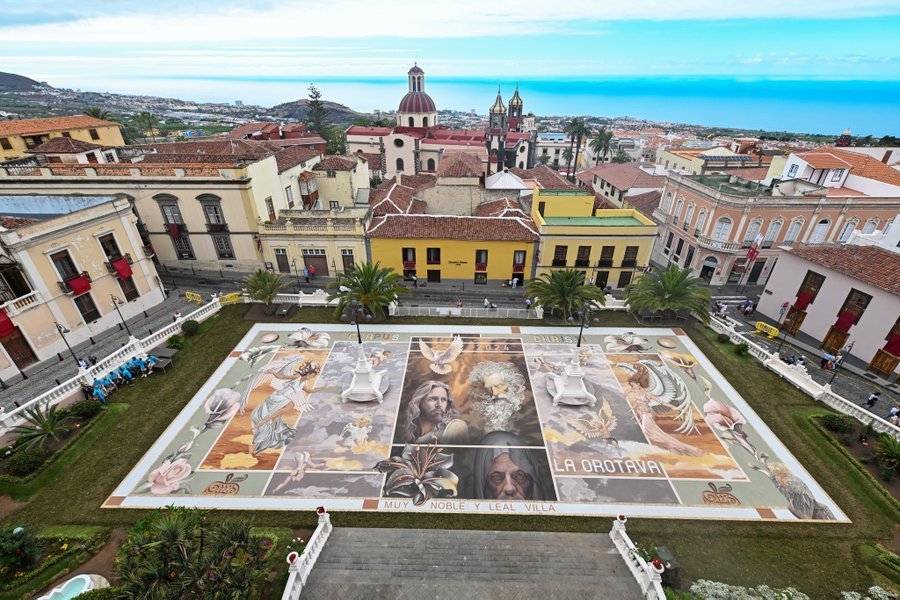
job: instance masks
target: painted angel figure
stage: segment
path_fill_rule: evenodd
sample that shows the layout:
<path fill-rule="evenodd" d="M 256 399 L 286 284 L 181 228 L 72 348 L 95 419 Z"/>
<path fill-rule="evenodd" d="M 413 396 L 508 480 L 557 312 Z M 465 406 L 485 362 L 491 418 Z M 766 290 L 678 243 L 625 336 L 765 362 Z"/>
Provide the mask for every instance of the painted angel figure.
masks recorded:
<path fill-rule="evenodd" d="M 620 455 L 621 451 L 618 441 L 612 435 L 617 425 L 617 420 L 607 399 L 603 398 L 602 406 L 595 416 L 587 419 L 570 419 L 571 424 L 581 435 L 590 440 L 599 438 L 602 443 L 606 446 L 614 446 Z"/>
<path fill-rule="evenodd" d="M 305 451 L 297 451 L 294 455 L 297 464 L 288 477 L 272 491 L 276 493 L 290 484 L 295 484 L 300 482 L 304 477 L 307 469 L 311 467 L 316 468 L 320 468 L 324 465 L 312 462 L 310 453 Z"/>
<path fill-rule="evenodd" d="M 347 423 L 341 433 L 341 438 L 348 437 L 344 440 L 344 444 L 349 447 L 357 447 L 365 445 L 368 441 L 368 437 L 372 430 L 371 417 L 367 416 L 363 416 L 353 421 Z"/>

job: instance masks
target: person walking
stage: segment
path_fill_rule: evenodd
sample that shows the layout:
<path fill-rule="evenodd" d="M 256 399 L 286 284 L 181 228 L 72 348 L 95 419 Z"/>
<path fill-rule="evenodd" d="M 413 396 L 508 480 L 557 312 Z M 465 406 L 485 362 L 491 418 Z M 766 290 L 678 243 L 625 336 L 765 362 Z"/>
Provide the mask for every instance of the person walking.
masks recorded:
<path fill-rule="evenodd" d="M 828 364 L 834 359 L 834 356 L 828 352 L 825 352 L 820 362 L 820 366 L 822 369 L 826 369 Z"/>
<path fill-rule="evenodd" d="M 530 311 L 532 306 L 532 301 L 530 298 L 526 298 L 524 302 L 526 310 L 526 311 Z"/>
<path fill-rule="evenodd" d="M 891 420 L 891 419 L 900 415 L 900 406 L 896 405 L 894 405 L 885 416 L 885 420 Z"/>
<path fill-rule="evenodd" d="M 309 268 L 309 274 L 312 280 L 316 280 L 317 271 L 315 266 L 313 265 L 312 264 Z"/>
<path fill-rule="evenodd" d="M 880 391 L 876 391 L 869 395 L 864 405 L 868 409 L 872 409 L 880 398 Z"/>
<path fill-rule="evenodd" d="M 417 284 L 418 280 L 417 275 L 413 274 L 411 278 L 415 289 L 416 288 L 419 286 Z"/>
<path fill-rule="evenodd" d="M 511 286 L 514 290 L 517 287 L 518 283 L 518 279 L 514 277 L 513 277 L 511 281 Z"/>
<path fill-rule="evenodd" d="M 303 275 L 306 282 L 308 285 L 310 282 L 310 274 L 309 269 L 305 267 L 303 270 Z"/>

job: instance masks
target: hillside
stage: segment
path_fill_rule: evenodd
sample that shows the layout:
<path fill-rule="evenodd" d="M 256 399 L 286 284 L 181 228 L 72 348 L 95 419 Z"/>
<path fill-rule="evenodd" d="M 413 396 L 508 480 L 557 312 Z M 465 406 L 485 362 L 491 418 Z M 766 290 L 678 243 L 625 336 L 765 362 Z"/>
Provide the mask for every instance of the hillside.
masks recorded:
<path fill-rule="evenodd" d="M 274 106 L 268 111 L 270 115 L 277 118 L 296 119 L 302 121 L 306 119 L 308 99 L 299 99 L 299 100 L 285 103 Z M 324 105 L 328 110 L 328 114 L 331 121 L 336 124 L 348 124 L 357 119 L 362 118 L 371 117 L 371 115 L 355 111 L 341 104 L 324 100 Z"/>
<path fill-rule="evenodd" d="M 33 86 L 40 85 L 40 83 L 30 78 L 15 74 L 0 72 L 0 93 L 5 92 L 24 92 L 31 91 Z"/>

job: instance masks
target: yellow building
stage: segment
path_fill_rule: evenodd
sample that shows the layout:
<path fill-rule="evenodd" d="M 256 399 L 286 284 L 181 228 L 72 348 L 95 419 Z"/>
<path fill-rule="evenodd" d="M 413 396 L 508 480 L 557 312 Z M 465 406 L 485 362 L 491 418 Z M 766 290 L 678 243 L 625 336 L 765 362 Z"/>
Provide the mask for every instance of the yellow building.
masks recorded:
<path fill-rule="evenodd" d="M 67 349 L 57 324 L 64 328 L 65 339 L 72 347 L 121 322 L 113 303 L 117 302 L 123 317 L 127 319 L 153 307 L 165 298 L 153 263 L 144 250 L 129 200 L 120 195 L 0 195 L 0 350 L 0 379 L 9 380 L 31 365 L 60 353 L 65 356 Z"/>
<path fill-rule="evenodd" d="M 76 116 L 0 121 L 0 160 L 9 160 L 26 156 L 28 151 L 56 137 L 70 138 L 104 147 L 116 147 L 126 145 L 119 129 L 119 124 L 83 115 Z"/>

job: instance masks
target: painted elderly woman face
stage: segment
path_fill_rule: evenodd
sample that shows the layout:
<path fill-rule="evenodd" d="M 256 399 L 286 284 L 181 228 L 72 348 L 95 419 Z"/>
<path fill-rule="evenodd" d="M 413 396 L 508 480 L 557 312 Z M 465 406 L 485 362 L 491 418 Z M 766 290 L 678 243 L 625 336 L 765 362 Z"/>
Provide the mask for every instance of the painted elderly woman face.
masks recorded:
<path fill-rule="evenodd" d="M 498 499 L 519 500 L 529 499 L 531 495 L 532 479 L 530 475 L 513 462 L 508 453 L 501 453 L 493 462 L 488 477 L 487 484 L 491 497 Z"/>

